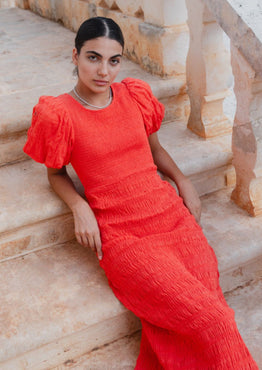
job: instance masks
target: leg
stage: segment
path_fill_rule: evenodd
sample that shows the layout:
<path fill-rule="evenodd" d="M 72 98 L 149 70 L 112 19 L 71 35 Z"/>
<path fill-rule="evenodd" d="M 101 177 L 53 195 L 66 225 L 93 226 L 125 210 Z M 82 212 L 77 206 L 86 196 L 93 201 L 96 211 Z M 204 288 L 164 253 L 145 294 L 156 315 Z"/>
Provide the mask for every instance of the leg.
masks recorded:
<path fill-rule="evenodd" d="M 233 311 L 223 302 L 219 299 L 217 294 L 211 291 L 189 272 L 173 252 L 174 247 L 163 247 L 163 236 L 155 237 L 153 243 L 149 237 L 143 240 L 129 241 L 129 245 L 115 247 L 105 254 L 102 266 L 105 270 L 111 286 L 115 294 L 124 305 L 142 319 L 160 330 L 152 338 L 152 329 L 147 339 L 152 339 L 150 343 L 158 358 L 160 364 L 166 369 L 180 369 L 181 359 L 179 365 L 172 341 L 175 345 L 175 340 L 170 340 L 170 336 L 177 335 L 181 338 L 185 338 L 185 342 L 192 344 L 192 348 L 187 353 L 193 352 L 203 355 L 202 363 L 200 369 L 257 369 L 236 328 Z M 163 337 L 167 338 L 166 343 L 170 343 L 170 352 L 163 357 Z"/>

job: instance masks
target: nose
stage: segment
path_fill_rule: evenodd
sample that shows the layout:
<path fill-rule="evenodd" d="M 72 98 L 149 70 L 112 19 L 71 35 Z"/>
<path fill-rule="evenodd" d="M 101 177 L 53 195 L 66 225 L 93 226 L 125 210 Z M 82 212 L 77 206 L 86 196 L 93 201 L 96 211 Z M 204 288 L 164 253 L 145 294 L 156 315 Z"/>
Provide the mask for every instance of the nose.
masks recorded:
<path fill-rule="evenodd" d="M 108 72 L 108 68 L 107 63 L 106 61 L 102 61 L 99 65 L 98 71 L 98 75 L 102 77 L 103 77 L 107 76 Z"/>

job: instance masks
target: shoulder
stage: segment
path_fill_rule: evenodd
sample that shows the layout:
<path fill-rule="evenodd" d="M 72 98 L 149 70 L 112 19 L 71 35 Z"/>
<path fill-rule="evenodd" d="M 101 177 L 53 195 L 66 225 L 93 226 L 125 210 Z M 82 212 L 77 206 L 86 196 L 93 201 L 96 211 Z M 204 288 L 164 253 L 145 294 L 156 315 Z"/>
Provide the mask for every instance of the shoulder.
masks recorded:
<path fill-rule="evenodd" d="M 150 85 L 146 82 L 142 80 L 128 77 L 128 78 L 123 79 L 121 83 L 124 88 L 128 91 L 131 96 L 135 97 L 139 95 L 140 97 L 143 96 L 149 96 L 147 97 L 153 96 L 153 94 Z"/>
<path fill-rule="evenodd" d="M 136 103 L 142 115 L 145 124 L 146 130 L 148 135 L 158 130 L 161 124 L 162 120 L 164 116 L 164 105 L 158 101 L 156 97 L 153 94 L 150 85 L 146 82 L 139 79 L 127 78 L 121 81 L 122 88 L 126 89 L 131 97 Z"/>
<path fill-rule="evenodd" d="M 74 133 L 72 127 L 71 120 L 68 114 L 63 99 L 63 95 L 57 97 L 45 96 L 40 97 L 38 102 L 33 109 L 32 120 L 28 133 L 27 141 L 24 147 L 24 152 L 40 163 L 45 163 L 47 167 L 59 168 L 69 163 L 74 141 Z"/>
<path fill-rule="evenodd" d="M 68 118 L 64 96 L 65 94 L 56 97 L 52 96 L 41 96 L 39 99 L 38 103 L 34 106 L 33 111 L 33 116 L 32 118 L 47 124 L 51 121 L 54 122 L 58 121 L 58 122 L 63 119 Z"/>

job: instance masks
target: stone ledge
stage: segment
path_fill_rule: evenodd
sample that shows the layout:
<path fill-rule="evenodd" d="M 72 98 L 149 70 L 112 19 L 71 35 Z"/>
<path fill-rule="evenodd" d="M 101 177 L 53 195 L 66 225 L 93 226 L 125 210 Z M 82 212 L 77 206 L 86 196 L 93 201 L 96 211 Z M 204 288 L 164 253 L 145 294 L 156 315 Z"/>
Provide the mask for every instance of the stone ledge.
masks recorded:
<path fill-rule="evenodd" d="M 246 344 L 257 363 L 259 367 L 262 367 L 262 356 L 261 352 L 262 332 L 261 328 L 262 284 L 261 280 L 253 282 L 247 286 L 239 288 L 232 292 L 226 294 L 226 299 L 228 303 L 235 311 L 237 324 L 241 334 Z M 140 332 L 133 335 L 126 337 L 90 353 L 84 355 L 78 358 L 72 359 L 66 363 L 61 365 L 51 370 L 67 370 L 69 366 L 72 370 L 95 369 L 106 369 L 108 368 L 116 370 L 122 369 L 127 370 L 133 370 L 135 366 L 136 360 L 139 352 L 140 336 Z"/>
<path fill-rule="evenodd" d="M 262 368 L 262 354 L 261 350 L 262 336 L 262 318 L 261 314 L 262 300 L 262 281 L 261 277 L 244 286 L 237 289 L 236 290 L 225 295 L 225 297 L 228 303 L 235 311 L 235 316 L 238 328 L 246 344 L 260 369 Z"/>
<path fill-rule="evenodd" d="M 22 368 L 45 369 L 81 355 L 107 343 L 137 331 L 140 327 L 139 321 L 133 314 L 126 310 L 114 296 L 109 287 L 103 271 L 99 266 L 98 261 L 94 253 L 74 243 L 50 248 L 10 261 L 0 264 L 1 278 L 1 304 L 0 365 L 1 369 L 18 369 Z"/>
<path fill-rule="evenodd" d="M 228 291 L 232 290 L 246 282 L 262 275 L 262 238 L 261 217 L 254 218 L 247 215 L 245 211 L 236 206 L 230 199 L 232 189 L 226 189 L 221 191 L 202 197 L 202 207 L 203 211 L 201 224 L 203 225 L 203 230 L 210 244 L 214 249 L 218 260 L 221 279 L 221 284 L 223 291 Z"/>
<path fill-rule="evenodd" d="M 39 222 L 44 219 L 49 219 L 69 212 L 68 208 L 57 197 L 48 184 L 45 166 L 36 163 L 32 161 L 25 161 L 16 164 L 0 167 L 0 173 L 2 190 L 0 196 L 1 201 L 0 224 L 0 232 L 6 232 L 29 224 L 33 224 Z M 204 173 L 208 176 L 209 172 L 221 167 L 228 166 L 231 162 L 230 141 L 230 137 L 221 137 L 206 141 L 197 137 L 189 131 L 188 131 L 183 123 L 171 123 L 173 124 L 163 125 L 159 132 L 160 141 L 177 163 L 183 172 L 189 176 L 196 176 Z M 199 184 L 199 193 L 203 193 Z M 75 182 L 81 187 L 79 181 Z M 215 190 L 209 188 L 209 192 Z"/>
<path fill-rule="evenodd" d="M 246 23 L 247 19 L 244 12 L 243 14 L 239 9 L 237 0 L 203 0 L 214 16 L 222 28 L 230 38 L 236 48 L 237 48 L 260 77 L 262 76 L 262 38 L 261 27 L 257 28 L 255 24 L 251 25 Z"/>
<path fill-rule="evenodd" d="M 112 370 L 133 370 L 135 367 L 137 358 L 139 354 L 141 334 L 142 333 L 138 332 L 130 336 L 125 337 L 96 350 L 82 356 L 78 358 L 74 358 L 65 363 L 58 366 L 51 370 L 68 370 L 68 368 L 73 370 L 94 369 L 101 370 L 99 369 Z"/>

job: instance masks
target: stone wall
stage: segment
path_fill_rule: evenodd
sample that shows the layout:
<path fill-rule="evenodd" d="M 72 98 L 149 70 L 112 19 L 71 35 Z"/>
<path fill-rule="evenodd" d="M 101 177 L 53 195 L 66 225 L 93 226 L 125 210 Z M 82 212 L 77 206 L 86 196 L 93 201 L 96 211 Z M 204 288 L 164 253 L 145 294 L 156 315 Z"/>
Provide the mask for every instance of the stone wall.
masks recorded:
<path fill-rule="evenodd" d="M 105 16 L 110 17 L 118 23 L 122 29 L 125 37 L 126 43 L 125 54 L 132 60 L 138 63 L 145 69 L 151 73 L 159 75 L 163 77 L 167 77 L 185 74 L 186 57 L 187 53 L 189 40 L 188 29 L 186 22 L 187 17 L 187 13 L 184 0 L 132 0 L 128 1 L 124 0 L 22 0 L 16 0 L 18 6 L 28 8 L 44 17 L 54 20 L 61 23 L 66 27 L 76 31 L 81 23 L 86 19 L 93 16 Z"/>
<path fill-rule="evenodd" d="M 15 7 L 16 5 L 16 0 L 0 0 L 0 8 L 6 8 Z"/>

